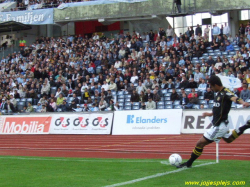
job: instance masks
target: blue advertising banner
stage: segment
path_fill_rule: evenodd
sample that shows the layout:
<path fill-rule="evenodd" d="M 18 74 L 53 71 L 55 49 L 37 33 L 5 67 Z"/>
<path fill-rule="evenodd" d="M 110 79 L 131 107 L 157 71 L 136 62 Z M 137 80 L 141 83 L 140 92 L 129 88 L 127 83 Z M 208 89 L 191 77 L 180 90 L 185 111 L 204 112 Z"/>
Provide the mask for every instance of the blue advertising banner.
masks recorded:
<path fill-rule="evenodd" d="M 14 21 L 19 22 L 25 24 L 35 25 L 52 24 L 54 23 L 53 9 L 38 9 L 40 10 L 24 11 L 5 12 L 1 12 L 0 17 L 0 22 Z"/>

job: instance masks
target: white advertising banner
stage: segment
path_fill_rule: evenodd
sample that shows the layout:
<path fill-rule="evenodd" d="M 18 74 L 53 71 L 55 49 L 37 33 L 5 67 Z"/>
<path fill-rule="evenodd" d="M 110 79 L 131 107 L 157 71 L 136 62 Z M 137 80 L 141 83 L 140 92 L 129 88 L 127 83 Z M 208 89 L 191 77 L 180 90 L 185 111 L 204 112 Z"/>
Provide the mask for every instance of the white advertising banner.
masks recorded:
<path fill-rule="evenodd" d="M 176 109 L 174 110 L 137 110 L 119 111 L 115 111 L 114 118 L 113 128 L 112 133 L 114 135 L 149 135 L 176 134 L 180 134 L 182 114 L 182 109 Z"/>
<path fill-rule="evenodd" d="M 183 113 L 182 124 L 181 133 L 186 134 L 190 134 L 194 133 L 198 134 L 202 134 L 208 130 L 211 126 L 212 117 L 203 117 L 202 114 L 204 112 L 211 112 L 211 110 L 184 110 Z M 236 110 L 231 110 L 229 114 L 228 121 L 229 119 L 229 124 L 228 124 L 231 130 L 232 130 L 241 126 L 245 124 L 248 119 L 250 119 L 250 110 L 244 110 L 238 109 Z M 248 130 L 244 132 L 250 134 L 250 130 Z"/>
<path fill-rule="evenodd" d="M 50 132 L 50 134 L 110 134 L 111 132 L 112 123 L 113 117 L 113 113 L 99 113 L 79 114 L 66 114 L 60 113 L 56 115 L 53 115 L 51 123 Z"/>

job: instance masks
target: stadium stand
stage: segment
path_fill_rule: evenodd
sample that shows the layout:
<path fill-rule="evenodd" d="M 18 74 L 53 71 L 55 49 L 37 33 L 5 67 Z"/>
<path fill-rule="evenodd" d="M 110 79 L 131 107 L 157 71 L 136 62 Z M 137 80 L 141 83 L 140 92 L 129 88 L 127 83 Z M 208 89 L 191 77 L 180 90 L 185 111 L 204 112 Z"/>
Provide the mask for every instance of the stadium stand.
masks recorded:
<path fill-rule="evenodd" d="M 182 108 L 187 102 L 191 93 L 200 100 L 192 109 L 212 108 L 214 102 L 206 98 L 206 91 L 198 91 L 203 83 L 205 89 L 210 86 L 206 83 L 211 75 L 219 74 L 232 77 L 238 77 L 242 83 L 242 87 L 231 91 L 250 102 L 249 86 L 250 82 L 250 60 L 249 56 L 250 44 L 250 31 L 241 36 L 241 41 L 237 36 L 230 38 L 222 33 L 210 42 L 207 36 L 191 36 L 186 33 L 179 36 L 166 37 L 166 32 L 159 31 L 159 34 L 149 33 L 120 33 L 110 38 L 103 35 L 94 35 L 90 38 L 86 36 L 64 36 L 56 38 L 52 37 L 38 37 L 32 45 L 20 48 L 20 50 L 1 58 L 0 85 L 0 110 L 10 110 L 5 100 L 10 100 L 15 107 L 15 111 L 22 112 L 27 112 L 29 103 L 33 104 L 34 112 L 46 112 L 77 111 L 87 110 L 86 105 L 90 111 L 107 110 L 136 110 L 141 109 L 142 103 L 148 102 L 148 98 L 152 98 L 155 103 L 157 109 L 175 109 Z M 135 89 L 137 96 L 133 96 L 133 102 L 131 102 L 131 95 Z M 233 104 L 233 108 L 240 108 L 240 106 Z M 246 27 L 250 28 L 250 21 Z M 76 110 L 78 106 L 83 110 Z M 174 89 L 177 93 L 174 97 Z M 224 48 L 221 43 L 225 44 Z M 42 109 L 44 105 L 46 109 Z"/>

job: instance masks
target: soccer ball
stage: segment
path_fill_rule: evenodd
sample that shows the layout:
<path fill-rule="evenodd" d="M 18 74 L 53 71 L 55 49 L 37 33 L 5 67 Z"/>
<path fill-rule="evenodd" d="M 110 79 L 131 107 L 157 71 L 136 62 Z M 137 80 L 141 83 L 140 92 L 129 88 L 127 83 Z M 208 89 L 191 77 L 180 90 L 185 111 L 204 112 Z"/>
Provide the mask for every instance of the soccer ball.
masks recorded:
<path fill-rule="evenodd" d="M 182 161 L 182 157 L 178 154 L 175 153 L 175 154 L 170 155 L 169 160 L 170 165 L 175 166 L 179 166 L 180 165 Z"/>

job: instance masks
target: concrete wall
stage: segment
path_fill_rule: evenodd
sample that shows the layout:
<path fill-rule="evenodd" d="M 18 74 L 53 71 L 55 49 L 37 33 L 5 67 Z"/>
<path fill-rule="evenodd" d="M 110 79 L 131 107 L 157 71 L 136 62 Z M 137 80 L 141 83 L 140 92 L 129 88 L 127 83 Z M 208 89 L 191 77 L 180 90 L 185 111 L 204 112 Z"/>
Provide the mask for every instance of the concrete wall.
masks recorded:
<path fill-rule="evenodd" d="M 63 10 L 54 9 L 54 18 L 55 22 L 71 21 L 88 20 L 96 20 L 102 18 L 119 18 L 138 17 L 152 15 L 159 15 L 166 16 L 172 14 L 173 0 L 149 0 L 145 2 L 131 3 L 126 3 L 108 4 L 88 6 L 74 7 L 70 7 Z M 235 10 L 250 9 L 250 1 L 248 0 L 203 0 L 196 0 L 196 12 L 222 11 Z M 189 0 L 182 0 L 182 9 L 187 13 L 192 14 L 193 12 L 188 9 Z M 195 0 L 190 0 L 191 2 Z"/>

